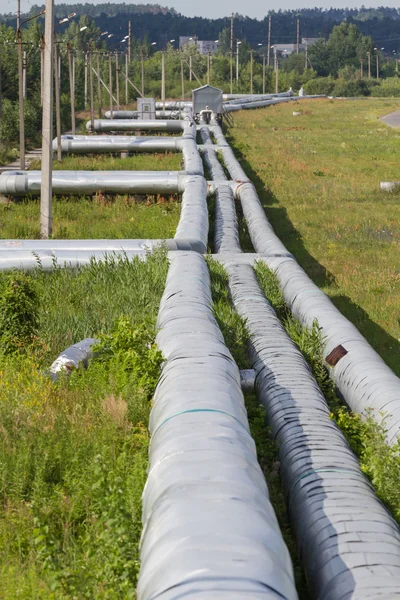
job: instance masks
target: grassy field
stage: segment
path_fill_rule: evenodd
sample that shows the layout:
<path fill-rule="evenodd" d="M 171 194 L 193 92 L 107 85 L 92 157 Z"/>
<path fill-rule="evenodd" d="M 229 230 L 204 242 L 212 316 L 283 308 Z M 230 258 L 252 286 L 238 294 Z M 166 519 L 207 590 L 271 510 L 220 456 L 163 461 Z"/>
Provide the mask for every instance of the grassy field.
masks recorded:
<path fill-rule="evenodd" d="M 250 179 L 255 183 L 266 213 L 276 232 L 311 277 L 332 299 L 335 304 L 360 330 L 396 373 L 400 375 L 399 349 L 400 325 L 400 203 L 399 195 L 389 195 L 378 190 L 380 181 L 396 181 L 400 179 L 398 156 L 400 133 L 385 126 L 378 118 L 398 109 L 397 101 L 370 99 L 355 101 L 326 100 L 303 101 L 300 105 L 286 104 L 255 111 L 244 111 L 234 116 L 234 124 L 229 130 L 229 138 Z M 301 110 L 301 116 L 293 116 L 293 110 Z"/>
<path fill-rule="evenodd" d="M 27 276 L 17 272 L 0 275 L 0 487 L 2 509 L 0 513 L 0 597 L 9 600 L 80 598 L 109 599 L 134 598 L 138 568 L 138 547 L 141 530 L 141 495 L 146 476 L 149 437 L 147 427 L 151 399 L 160 370 L 161 356 L 153 344 L 156 318 L 167 271 L 167 259 L 160 253 L 145 261 L 110 261 L 78 270 L 57 270 L 49 275 L 38 270 Z M 78 371 L 54 384 L 44 373 L 62 349 L 86 336 L 99 336 L 102 351 L 86 370 Z"/>
<path fill-rule="evenodd" d="M 55 198 L 53 205 L 53 239 L 105 238 L 110 239 L 138 239 L 143 238 L 162 239 L 173 237 L 180 217 L 180 205 L 175 197 L 149 197 L 147 203 L 135 203 L 134 198 L 125 196 L 106 197 L 100 196 L 95 200 L 77 197 Z M 72 156 L 64 158 L 62 162 L 54 161 L 54 169 L 77 170 L 180 170 L 180 154 L 138 154 L 124 159 L 107 155 L 85 156 Z M 0 204 L 0 238 L 5 239 L 40 238 L 40 204 L 38 198 L 7 204 Z M 33 169 L 40 165 L 32 165 Z"/>

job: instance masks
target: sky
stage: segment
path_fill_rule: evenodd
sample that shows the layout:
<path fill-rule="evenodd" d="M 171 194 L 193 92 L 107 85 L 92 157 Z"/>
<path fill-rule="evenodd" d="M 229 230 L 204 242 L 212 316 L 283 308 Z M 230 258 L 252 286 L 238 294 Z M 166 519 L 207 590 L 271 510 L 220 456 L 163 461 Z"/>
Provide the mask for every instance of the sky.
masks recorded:
<path fill-rule="evenodd" d="M 340 0 L 287 0 L 283 2 L 279 0 L 271 0 L 267 3 L 262 0 L 151 0 L 139 0 L 133 3 L 154 3 L 175 8 L 179 12 L 187 16 L 205 16 L 212 18 L 227 16 L 234 12 L 247 16 L 260 19 L 264 17 L 268 10 L 311 8 L 318 6 L 325 8 L 333 7 L 338 8 L 355 8 L 362 5 L 364 1 Z M 17 0 L 0 0 L 0 13 L 14 13 L 17 9 Z M 387 6 L 399 8 L 399 0 L 381 0 L 369 3 L 364 0 L 367 7 Z M 21 9 L 23 13 L 28 12 L 33 4 L 40 5 L 46 0 L 21 0 Z M 88 1 L 94 4 L 101 3 L 105 0 L 80 0 L 83 2 Z M 70 0 L 63 0 L 65 4 Z M 124 1 L 129 4 L 129 0 Z"/>

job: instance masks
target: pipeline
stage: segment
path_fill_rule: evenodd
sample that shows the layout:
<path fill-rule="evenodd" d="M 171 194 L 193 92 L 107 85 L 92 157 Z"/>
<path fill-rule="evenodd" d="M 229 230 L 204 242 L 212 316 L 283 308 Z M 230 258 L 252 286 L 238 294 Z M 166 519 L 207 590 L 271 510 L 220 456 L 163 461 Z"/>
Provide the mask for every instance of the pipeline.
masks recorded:
<path fill-rule="evenodd" d="M 289 338 L 274 311 L 260 289 L 252 267 L 244 265 L 236 266 L 227 266 L 233 303 L 245 321 L 250 335 L 250 351 L 256 375 L 256 386 L 259 398 L 266 410 L 267 421 L 278 446 L 282 480 L 290 517 L 296 532 L 300 556 L 303 560 L 310 591 L 313 597 L 328 600 L 379 598 L 392 598 L 396 591 L 400 596 L 400 532 L 396 523 L 376 496 L 372 487 L 362 472 L 342 433 L 332 421 L 324 397 L 299 350 Z"/>
<path fill-rule="evenodd" d="M 264 260 L 277 276 L 284 295 L 285 300 L 293 314 L 305 326 L 310 328 L 316 319 L 324 337 L 323 354 L 335 384 L 352 411 L 363 414 L 371 409 L 376 419 L 384 424 L 387 430 L 387 441 L 394 444 L 400 433 L 400 380 L 373 349 L 353 324 L 341 314 L 331 301 L 309 278 L 274 232 L 265 214 L 253 184 L 246 182 L 247 177 L 228 145 L 219 126 L 215 125 L 213 129 L 218 143 L 226 144 L 219 148 L 227 168 L 233 179 L 244 181 L 237 189 L 254 248 L 259 253 L 265 256 Z M 335 351 L 342 351 L 333 365 L 330 358 Z"/>
<path fill-rule="evenodd" d="M 182 152 L 185 172 L 191 175 L 204 175 L 203 165 L 197 147 L 195 136 L 196 132 L 195 127 L 191 128 L 188 127 L 183 130 L 183 136 L 179 138 L 170 138 L 161 136 L 155 137 L 101 136 L 78 136 L 66 135 L 61 137 L 61 149 L 63 153 L 81 154 L 84 153 L 151 152 Z M 53 149 L 57 150 L 57 138 L 53 142 Z"/>
<path fill-rule="evenodd" d="M 49 370 L 49 373 L 53 381 L 57 381 L 61 372 L 69 374 L 75 369 L 79 368 L 82 365 L 87 367 L 89 361 L 93 356 L 93 346 L 100 342 L 96 339 L 92 338 L 87 338 L 69 347 L 60 354 L 52 364 Z"/>
<path fill-rule="evenodd" d="M 185 121 L 173 120 L 165 120 L 143 121 L 131 119 L 100 119 L 94 119 L 93 131 L 102 131 L 106 132 L 121 131 L 159 131 L 173 133 L 179 133 L 185 128 Z M 91 124 L 89 120 L 86 126 L 86 129 L 91 130 Z"/>
<path fill-rule="evenodd" d="M 139 119 L 139 115 L 138 111 L 121 110 L 117 110 L 112 112 L 112 118 L 110 111 L 106 111 L 104 115 L 105 119 L 114 119 L 118 120 L 123 119 Z M 181 115 L 181 110 L 165 109 L 167 110 L 156 110 L 155 115 L 156 119 L 180 119 Z M 188 109 L 188 106 L 184 107 Z"/>
<path fill-rule="evenodd" d="M 228 599 L 296 600 L 297 596 L 289 554 L 282 538 L 274 511 L 269 501 L 267 486 L 257 460 L 254 442 L 250 434 L 238 369 L 225 343 L 212 311 L 209 273 L 204 259 L 197 253 L 173 255 L 159 312 L 157 343 L 166 359 L 155 395 L 149 426 L 151 434 L 149 475 L 143 494 L 143 531 L 140 550 L 141 566 L 137 591 L 137 600 L 170 600 L 199 597 L 203 600 Z"/>
<path fill-rule="evenodd" d="M 145 172 L 125 171 L 61 171 L 53 170 L 52 177 L 53 193 L 57 195 L 86 195 L 94 194 L 100 190 L 106 193 L 132 194 L 157 193 L 182 193 L 185 188 L 186 176 L 185 172 L 152 171 Z M 39 196 L 41 185 L 41 171 L 11 171 L 0 174 L 0 194 L 19 197 L 28 195 Z"/>

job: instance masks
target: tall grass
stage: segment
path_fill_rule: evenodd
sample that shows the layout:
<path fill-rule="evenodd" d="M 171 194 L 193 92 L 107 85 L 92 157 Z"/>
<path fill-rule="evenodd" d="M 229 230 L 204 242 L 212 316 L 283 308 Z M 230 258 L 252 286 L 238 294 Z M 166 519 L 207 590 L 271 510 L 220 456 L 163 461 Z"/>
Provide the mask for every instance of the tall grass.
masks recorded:
<path fill-rule="evenodd" d="M 157 311 L 167 272 L 166 255 L 160 252 L 144 261 L 111 260 L 74 271 L 57 269 L 50 275 L 37 270 L 24 281 L 34 289 L 38 302 L 36 331 L 32 342 L 21 351 L 6 355 L 0 352 L 0 573 L 1 597 L 6 599 L 57 598 L 134 598 L 138 566 L 138 546 L 141 529 L 141 494 L 146 476 L 148 443 L 147 425 L 151 398 L 160 368 L 161 356 L 153 344 Z M 97 357 L 86 370 L 80 370 L 54 384 L 45 374 L 46 368 L 62 349 L 88 335 L 100 337 L 101 342 Z M 0 277 L 0 298 L 8 287 L 10 275 Z M 20 288 L 13 287 L 17 297 Z"/>

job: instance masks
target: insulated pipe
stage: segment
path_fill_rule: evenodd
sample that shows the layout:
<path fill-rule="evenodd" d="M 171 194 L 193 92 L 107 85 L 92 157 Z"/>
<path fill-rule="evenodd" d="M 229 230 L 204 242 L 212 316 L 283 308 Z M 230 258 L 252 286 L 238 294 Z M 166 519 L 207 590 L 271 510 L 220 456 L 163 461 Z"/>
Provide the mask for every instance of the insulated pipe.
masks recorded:
<path fill-rule="evenodd" d="M 400 432 L 400 380 L 373 349 L 353 324 L 341 314 L 331 301 L 309 278 L 274 232 L 266 216 L 255 189 L 251 183 L 242 183 L 237 189 L 254 248 L 258 253 L 266 255 L 265 261 L 276 274 L 283 292 L 285 300 L 293 314 L 305 326 L 310 328 L 317 319 L 324 340 L 323 355 L 329 366 L 330 375 L 347 403 L 354 412 L 363 414 L 371 408 L 376 419 L 386 425 L 388 442 L 393 443 L 398 439 Z M 220 147 L 226 166 L 233 179 L 240 179 L 245 174 L 229 147 Z M 212 129 L 220 144 L 226 141 L 220 128 L 216 126 Z"/>
<path fill-rule="evenodd" d="M 93 357 L 92 347 L 100 342 L 99 340 L 92 338 L 87 338 L 69 347 L 60 354 L 52 364 L 49 370 L 49 373 L 53 381 L 57 381 L 60 373 L 64 372 L 70 374 L 73 370 L 79 368 L 82 364 L 87 368 L 89 360 Z"/>
<path fill-rule="evenodd" d="M 94 119 L 94 131 L 133 131 L 137 130 L 144 131 L 161 131 L 173 133 L 180 133 L 184 127 L 184 121 L 174 120 L 166 120 L 142 121 L 130 119 L 115 119 L 111 120 L 101 119 L 103 120 Z M 88 122 L 86 128 L 90 130 L 90 122 Z"/>
<path fill-rule="evenodd" d="M 239 371 L 224 341 L 213 314 L 209 275 L 205 261 L 199 254 L 176 254 L 172 259 L 158 317 L 157 344 L 166 359 L 154 398 L 149 427 L 151 434 L 149 474 L 143 494 L 143 529 L 140 549 L 141 565 L 137 590 L 137 600 L 172 600 L 198 597 L 204 600 L 297 599 L 290 558 L 269 500 L 267 487 L 257 459 L 254 441 L 251 437 L 241 388 Z"/>
<path fill-rule="evenodd" d="M 16 269 L 27 271 L 40 267 L 43 271 L 52 271 L 56 265 L 59 267 L 77 268 L 88 265 L 94 260 L 104 261 L 107 254 L 103 251 L 88 251 L 62 250 L 58 251 L 41 249 L 30 250 L 23 251 L 15 249 L 5 252 L 0 252 L 0 271 Z M 108 255 L 108 258 L 116 258 L 121 257 L 130 261 L 136 257 L 145 260 L 148 255 L 148 250 L 144 251 L 139 249 L 135 251 L 119 252 L 113 252 Z M 38 247 L 39 243 L 43 240 L 38 240 Z"/>
<path fill-rule="evenodd" d="M 106 136 L 75 136 L 67 135 L 62 137 L 61 144 L 63 152 L 78 153 L 108 152 L 112 153 L 121 152 L 163 152 L 165 151 L 182 152 L 183 156 L 185 172 L 189 174 L 203 175 L 204 173 L 201 158 L 199 154 L 194 136 L 196 132 L 195 127 L 191 128 L 187 127 L 184 131 L 182 138 L 152 137 Z M 53 144 L 57 144 L 56 139 Z"/>
<path fill-rule="evenodd" d="M 283 103 L 294 101 L 299 101 L 303 100 L 321 98 L 327 97 L 322 95 L 320 96 L 312 96 L 294 97 L 274 98 L 267 100 L 245 102 L 237 104 L 225 104 L 224 107 L 225 112 L 229 112 L 241 110 L 246 109 L 251 109 L 260 108 Z"/>
<path fill-rule="evenodd" d="M 178 226 L 174 239 L 179 244 L 184 244 L 187 240 L 191 240 L 191 247 L 186 248 L 203 254 L 207 252 L 208 232 L 209 224 L 207 202 L 207 183 L 203 176 L 189 175 L 186 178 L 185 188 L 182 197 L 181 217 Z"/>
<path fill-rule="evenodd" d="M 93 194 L 99 191 L 111 193 L 129 194 L 140 193 L 180 193 L 184 191 L 186 176 L 184 172 L 145 171 L 141 172 L 129 171 L 53 171 L 52 178 L 53 194 L 84 195 Z M 19 196 L 31 195 L 36 196 L 40 195 L 41 171 L 30 171 L 24 172 L 12 171 L 0 174 L 0 194 L 6 195 Z"/>
<path fill-rule="evenodd" d="M 289 98 L 294 96 L 294 93 L 291 91 L 287 92 L 284 92 L 276 94 L 270 93 L 272 94 L 255 94 L 228 99 L 225 103 L 225 105 L 236 104 L 243 104 L 256 101 L 260 101 L 267 100 L 275 98 Z"/>
<path fill-rule="evenodd" d="M 256 387 L 259 398 L 266 410 L 267 421 L 279 448 L 280 469 L 284 490 L 311 594 L 315 598 L 327 600 L 392 598 L 400 594 L 400 529 L 376 496 L 371 485 L 363 474 L 342 433 L 330 418 L 330 412 L 322 393 L 301 353 L 288 336 L 273 309 L 262 293 L 252 267 L 244 265 L 227 267 L 231 296 L 239 315 L 245 320 L 250 336 L 250 352 L 256 375 Z"/>
<path fill-rule="evenodd" d="M 112 112 L 112 117 L 110 111 L 105 112 L 105 119 L 114 119 L 119 120 L 124 119 L 131 119 L 138 120 L 139 115 L 138 111 L 122 110 L 116 110 Z M 168 109 L 166 110 L 156 110 L 156 119 L 164 119 L 162 118 L 171 119 L 180 119 L 180 110 L 172 110 Z"/>
<path fill-rule="evenodd" d="M 166 151 L 173 152 L 181 151 L 181 139 L 158 136 L 150 137 L 142 136 L 82 136 L 64 135 L 61 139 L 61 143 L 62 151 L 66 153 L 78 154 L 89 153 L 108 153 L 131 152 L 162 152 Z M 53 140 L 53 149 L 57 141 Z"/>
<path fill-rule="evenodd" d="M 239 99 L 267 97 L 282 97 L 294 95 L 292 91 L 286 91 L 288 92 L 283 92 L 276 94 L 277 93 L 265 94 L 223 94 L 223 100 L 228 101 Z"/>

